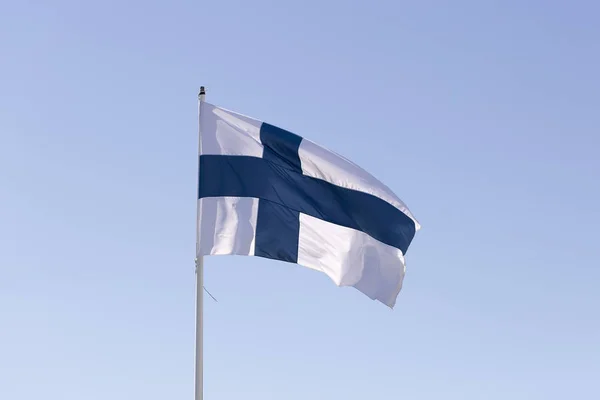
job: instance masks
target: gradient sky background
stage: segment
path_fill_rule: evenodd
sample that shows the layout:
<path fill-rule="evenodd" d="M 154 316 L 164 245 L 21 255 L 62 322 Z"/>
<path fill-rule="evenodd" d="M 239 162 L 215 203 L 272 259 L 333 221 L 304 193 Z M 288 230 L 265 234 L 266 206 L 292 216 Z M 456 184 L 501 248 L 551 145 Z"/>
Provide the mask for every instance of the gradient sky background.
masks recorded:
<path fill-rule="evenodd" d="M 227 257 L 206 259 L 206 285 L 219 302 L 207 298 L 205 320 L 205 399 L 232 399 L 367 399 L 600 399 L 600 235 L 600 77 L 600 5 L 592 1 L 297 1 L 20 1 L 3 1 L 0 6 L 0 398 L 66 400 L 193 399 L 194 355 L 194 265 L 198 87 L 206 84 L 210 102 L 289 129 L 346 156 L 386 183 L 405 201 L 423 225 L 407 255 L 407 276 L 394 311 L 349 288 L 337 288 L 325 275 L 305 268 L 257 258 Z"/>

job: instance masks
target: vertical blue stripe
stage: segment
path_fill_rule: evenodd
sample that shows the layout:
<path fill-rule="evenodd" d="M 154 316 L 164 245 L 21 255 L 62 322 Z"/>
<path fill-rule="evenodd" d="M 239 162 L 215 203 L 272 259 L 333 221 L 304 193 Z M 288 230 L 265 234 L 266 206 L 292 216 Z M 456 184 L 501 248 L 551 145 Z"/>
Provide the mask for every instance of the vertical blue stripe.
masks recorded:
<path fill-rule="evenodd" d="M 260 130 L 260 138 L 264 148 L 263 159 L 285 168 L 292 169 L 299 173 L 302 173 L 300 157 L 298 151 L 302 138 L 295 134 L 267 123 L 262 123 Z"/>
<path fill-rule="evenodd" d="M 297 262 L 298 254 L 299 230 L 299 212 L 272 202 L 260 199 L 258 210 L 255 249 L 255 255 L 295 263 Z M 301 164 L 298 151 L 302 138 L 290 132 L 267 123 L 262 123 L 260 131 L 260 138 L 264 147 L 263 159 L 280 167 L 292 170 L 301 174 Z"/>
<path fill-rule="evenodd" d="M 299 229 L 299 212 L 273 202 L 267 200 L 261 199 L 259 203 L 257 222 L 255 248 L 255 255 L 259 256 L 293 263 L 297 263 L 298 255 Z"/>

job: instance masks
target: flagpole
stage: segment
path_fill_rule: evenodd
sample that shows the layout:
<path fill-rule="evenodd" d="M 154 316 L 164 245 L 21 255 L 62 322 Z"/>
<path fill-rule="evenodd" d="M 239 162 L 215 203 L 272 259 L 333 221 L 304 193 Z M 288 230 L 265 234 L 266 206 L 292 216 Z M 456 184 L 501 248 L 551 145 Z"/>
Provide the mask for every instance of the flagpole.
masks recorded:
<path fill-rule="evenodd" d="M 203 278 L 204 272 L 202 256 L 198 256 L 200 248 L 199 241 L 199 222 L 200 212 L 198 194 L 198 190 L 196 193 L 197 206 L 196 227 L 196 330 L 195 353 L 195 400 L 203 400 Z M 203 85 L 198 93 L 198 147 L 199 145 L 198 158 L 201 153 L 201 116 L 202 104 L 205 100 L 206 91 Z M 198 186 L 199 184 L 199 175 L 198 177 Z"/>

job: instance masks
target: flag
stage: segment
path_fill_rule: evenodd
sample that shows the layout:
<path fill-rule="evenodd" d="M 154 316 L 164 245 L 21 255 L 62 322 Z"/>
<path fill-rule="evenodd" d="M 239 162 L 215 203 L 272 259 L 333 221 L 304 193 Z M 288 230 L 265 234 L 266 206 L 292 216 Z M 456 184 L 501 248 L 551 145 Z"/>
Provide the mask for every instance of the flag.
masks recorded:
<path fill-rule="evenodd" d="M 338 286 L 352 286 L 369 297 L 393 308 L 401 288 L 405 273 L 405 255 L 420 225 L 403 202 L 385 185 L 363 169 L 347 159 L 298 135 L 278 127 L 205 102 L 200 102 L 200 133 L 199 160 L 197 256 L 220 255 L 241 255 L 262 257 L 300 265 L 324 273 Z"/>

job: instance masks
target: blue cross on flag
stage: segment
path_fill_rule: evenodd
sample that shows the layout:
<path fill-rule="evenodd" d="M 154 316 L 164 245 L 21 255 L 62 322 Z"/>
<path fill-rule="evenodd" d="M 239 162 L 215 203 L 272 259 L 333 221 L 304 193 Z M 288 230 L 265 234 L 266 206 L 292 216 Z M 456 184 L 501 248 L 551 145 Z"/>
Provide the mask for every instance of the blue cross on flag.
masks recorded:
<path fill-rule="evenodd" d="M 405 255 L 420 225 L 405 205 L 390 189 L 367 172 L 347 159 L 293 133 L 269 124 L 201 101 L 200 106 L 200 131 L 198 211 L 198 240 L 197 257 L 209 255 L 241 255 L 262 257 L 293 263 L 325 273 L 337 286 L 352 286 L 369 297 L 393 308 L 405 275 Z"/>

